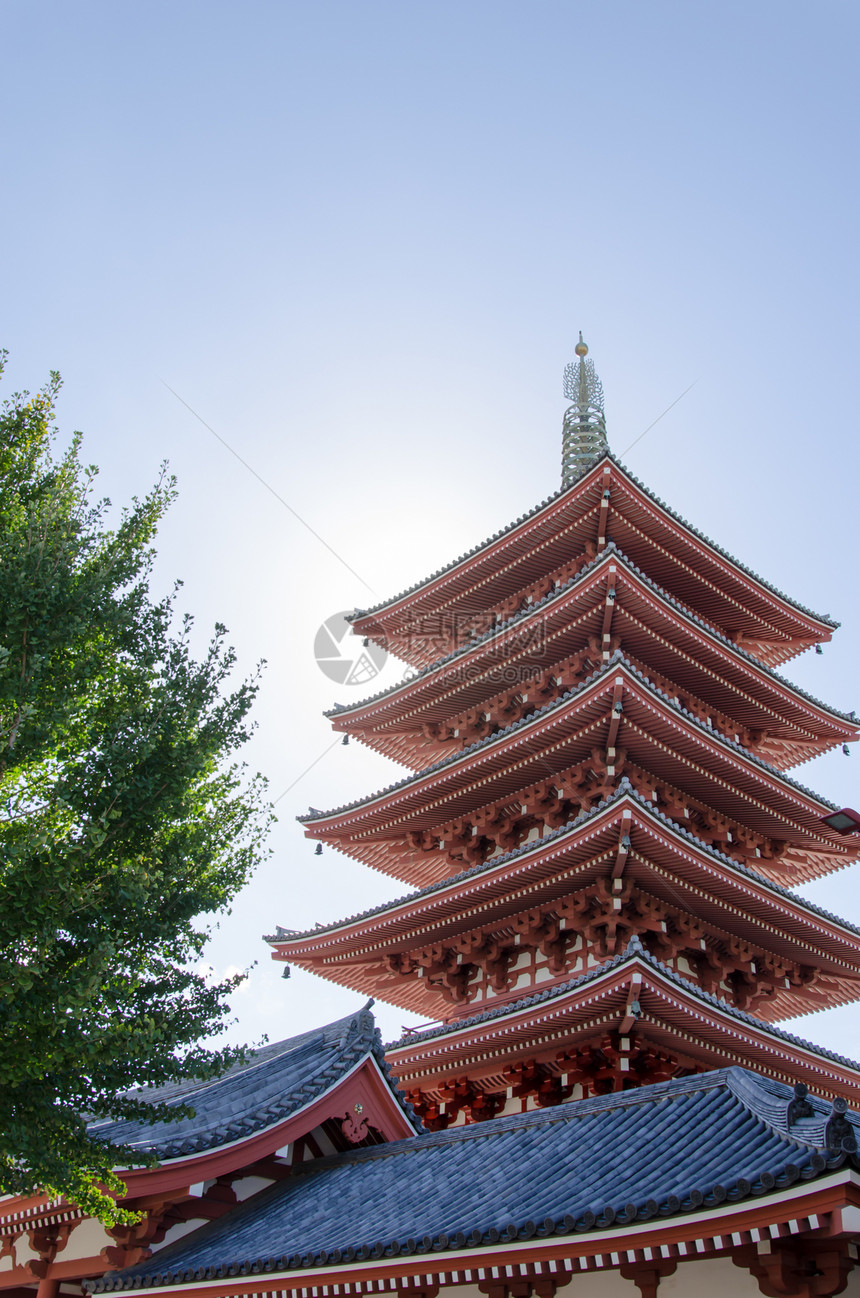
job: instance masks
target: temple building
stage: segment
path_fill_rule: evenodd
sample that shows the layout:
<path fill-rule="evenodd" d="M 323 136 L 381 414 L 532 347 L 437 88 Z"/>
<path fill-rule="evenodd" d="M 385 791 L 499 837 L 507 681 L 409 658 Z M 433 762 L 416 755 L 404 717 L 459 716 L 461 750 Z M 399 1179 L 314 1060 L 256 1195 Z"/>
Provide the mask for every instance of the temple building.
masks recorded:
<path fill-rule="evenodd" d="M 789 1084 L 799 1083 L 860 1104 L 860 1075 L 855 1065 L 779 1030 L 781 1019 L 860 999 L 860 931 L 788 890 L 855 860 L 858 841 L 824 823 L 836 808 L 786 774 L 791 767 L 857 738 L 857 720 L 801 692 L 776 669 L 793 656 L 829 638 L 837 624 L 802 607 L 702 536 L 633 478 L 608 450 L 599 381 L 582 339 L 566 372 L 562 489 L 539 507 L 426 581 L 353 619 L 355 633 L 377 640 L 415 669 L 414 678 L 365 701 L 328 713 L 335 728 L 408 767 L 406 779 L 348 806 L 304 817 L 307 834 L 414 888 L 393 903 L 306 933 L 279 932 L 271 940 L 275 956 L 434 1021 L 389 1046 L 387 1059 L 426 1126 L 435 1130 L 737 1065 Z"/>
<path fill-rule="evenodd" d="M 860 1000 L 860 929 L 804 899 L 794 888 L 856 861 L 855 819 L 797 781 L 788 771 L 858 737 L 857 719 L 799 690 L 780 670 L 792 657 L 829 639 L 837 625 L 772 587 L 657 499 L 609 451 L 601 385 L 581 337 L 565 374 L 561 490 L 493 537 L 392 600 L 353 615 L 353 630 L 411 666 L 410 680 L 328 715 L 335 730 L 400 763 L 404 778 L 348 805 L 302 817 L 308 837 L 388 875 L 408 890 L 389 904 L 302 933 L 282 928 L 268 938 L 274 958 L 424 1017 L 426 1023 L 382 1049 L 369 1004 L 350 1018 L 267 1050 L 207 1087 L 179 1093 L 197 1112 L 181 1126 L 109 1133 L 159 1153 L 162 1166 L 123 1173 L 142 1223 L 110 1238 L 63 1203 L 0 1201 L 0 1298 L 40 1298 L 133 1290 L 150 1298 L 337 1298 L 384 1293 L 409 1298 L 680 1298 L 680 1294 L 819 1298 L 860 1292 L 860 1065 L 785 1031 L 784 1019 Z"/>
<path fill-rule="evenodd" d="M 249 1061 L 206 1083 L 189 1081 L 155 1090 L 146 1097 L 174 1108 L 191 1106 L 194 1116 L 147 1125 L 130 1121 L 94 1124 L 90 1130 L 120 1145 L 157 1154 L 158 1166 L 119 1168 L 128 1190 L 123 1205 L 142 1214 L 138 1225 L 106 1229 L 61 1199 L 0 1197 L 0 1296 L 14 1298 L 55 1298 L 62 1294 L 82 1295 L 81 1283 L 140 1262 L 229 1212 L 267 1187 L 278 1184 L 305 1163 L 347 1150 L 414 1136 L 421 1123 L 391 1081 L 378 1030 L 367 1009 L 319 1029 L 257 1050 Z"/>

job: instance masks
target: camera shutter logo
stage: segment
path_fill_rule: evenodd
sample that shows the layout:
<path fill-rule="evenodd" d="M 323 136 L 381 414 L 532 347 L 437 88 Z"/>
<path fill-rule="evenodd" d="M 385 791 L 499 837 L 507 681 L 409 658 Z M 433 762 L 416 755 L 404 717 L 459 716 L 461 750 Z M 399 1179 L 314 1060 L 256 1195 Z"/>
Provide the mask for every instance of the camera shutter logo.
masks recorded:
<path fill-rule="evenodd" d="M 366 643 L 351 633 L 351 627 L 347 619 L 351 609 L 331 615 L 317 630 L 314 641 L 314 655 L 319 668 L 331 679 L 341 685 L 362 685 L 374 679 L 382 669 L 387 659 L 387 654 L 384 648 L 370 641 Z"/>

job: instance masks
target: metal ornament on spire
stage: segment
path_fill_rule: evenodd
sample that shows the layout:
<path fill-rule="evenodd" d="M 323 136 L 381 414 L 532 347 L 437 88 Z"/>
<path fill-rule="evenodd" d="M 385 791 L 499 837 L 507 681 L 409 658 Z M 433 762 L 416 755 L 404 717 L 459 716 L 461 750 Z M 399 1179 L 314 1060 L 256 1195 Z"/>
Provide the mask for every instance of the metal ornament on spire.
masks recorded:
<path fill-rule="evenodd" d="M 576 480 L 597 459 L 609 449 L 603 407 L 603 389 L 592 361 L 586 359 L 588 349 L 581 332 L 575 350 L 578 360 L 567 364 L 564 371 L 564 394 L 572 403 L 565 412 L 563 423 L 562 466 L 562 486 L 566 487 Z"/>

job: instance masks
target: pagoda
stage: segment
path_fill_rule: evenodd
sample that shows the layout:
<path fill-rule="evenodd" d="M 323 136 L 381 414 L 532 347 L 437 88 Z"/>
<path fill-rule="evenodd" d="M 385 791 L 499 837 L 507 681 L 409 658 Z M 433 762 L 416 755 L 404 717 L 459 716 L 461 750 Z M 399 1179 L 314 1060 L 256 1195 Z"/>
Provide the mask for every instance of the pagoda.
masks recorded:
<path fill-rule="evenodd" d="M 367 700 L 328 712 L 334 729 L 399 762 L 409 773 L 393 785 L 344 807 L 301 817 L 308 836 L 401 881 L 412 890 L 383 907 L 302 933 L 280 929 L 270 939 L 274 957 L 429 1019 L 387 1048 L 387 1061 L 428 1129 L 438 1130 L 738 1065 L 778 1081 L 860 1105 L 858 1066 L 779 1028 L 780 1020 L 860 999 L 860 930 L 790 891 L 857 859 L 857 840 L 825 823 L 837 808 L 787 774 L 794 766 L 859 737 L 856 719 L 811 697 L 778 670 L 792 657 L 829 639 L 837 625 L 779 592 L 672 511 L 631 475 L 608 448 L 601 385 L 581 337 L 566 371 L 561 490 L 429 579 L 352 619 L 353 632 L 384 647 L 414 669 L 411 678 Z"/>

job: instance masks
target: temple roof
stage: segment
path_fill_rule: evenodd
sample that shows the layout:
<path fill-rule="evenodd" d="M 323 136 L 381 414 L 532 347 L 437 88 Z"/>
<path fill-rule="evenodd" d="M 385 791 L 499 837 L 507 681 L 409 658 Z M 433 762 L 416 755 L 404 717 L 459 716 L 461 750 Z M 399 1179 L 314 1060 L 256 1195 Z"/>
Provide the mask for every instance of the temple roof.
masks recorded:
<path fill-rule="evenodd" d="M 626 832 L 628 847 L 623 877 L 636 894 L 643 894 L 674 911 L 695 913 L 716 941 L 734 937 L 819 974 L 813 988 L 783 986 L 776 980 L 770 999 L 755 1012 L 772 1021 L 855 1000 L 860 994 L 860 928 L 824 910 L 697 838 L 684 824 L 663 814 L 623 778 L 618 790 L 595 807 L 538 839 L 360 914 L 297 933 L 281 927 L 269 937 L 274 959 L 286 961 L 364 994 L 372 994 L 428 1019 L 449 1018 L 453 1012 L 442 991 L 422 977 L 404 977 L 390 966 L 391 953 L 413 955 L 433 944 L 454 944 L 479 932 L 503 944 L 517 941 L 515 921 L 536 908 L 550 916 L 568 899 L 608 878 L 618 859 L 619 835 Z M 628 919 L 619 911 L 620 939 L 636 927 L 635 913 Z M 456 1013 L 469 1012 L 466 1003 Z"/>
<path fill-rule="evenodd" d="M 301 823 L 310 824 L 361 808 L 376 800 L 405 789 L 431 775 L 456 765 L 469 756 L 498 745 L 501 740 L 527 728 L 540 719 L 563 709 L 563 706 L 621 665 L 674 711 L 707 735 L 714 744 L 727 746 L 745 759 L 787 786 L 813 800 L 827 810 L 837 810 L 837 806 L 762 759 L 731 738 L 713 730 L 651 683 L 637 667 L 628 661 L 622 651 L 617 650 L 609 660 L 584 680 L 532 713 L 448 756 L 373 793 L 328 811 L 313 809 L 296 819 Z"/>
<path fill-rule="evenodd" d="M 852 1154 L 824 1148 L 829 1106 L 813 1099 L 813 1115 L 786 1125 L 791 1090 L 735 1067 L 471 1125 L 314 1161 L 217 1220 L 130 1269 L 94 1281 L 95 1291 L 156 1287 L 421 1253 L 470 1248 L 618 1228 L 619 1237 L 635 1223 L 736 1204 L 776 1189 L 784 1192 L 843 1164 Z M 856 1131 L 859 1119 L 852 1112 L 847 1120 Z"/>
<path fill-rule="evenodd" d="M 580 828 L 626 797 L 637 804 L 641 809 L 704 853 L 765 889 L 844 929 L 849 933 L 860 935 L 860 927 L 809 900 L 704 842 L 686 828 L 667 816 L 637 792 L 626 777 L 622 777 L 616 791 L 589 810 L 580 812 L 576 817 L 560 827 L 546 831 L 538 842 L 527 842 L 516 848 L 396 898 L 334 921 L 320 924 L 308 930 L 289 930 L 279 925 L 275 934 L 264 935 L 264 940 L 272 944 L 284 941 L 300 941 L 306 938 L 318 938 L 432 896 L 468 880 L 495 873 L 509 864 L 527 856 L 537 854 L 553 842 L 575 835 Z"/>
<path fill-rule="evenodd" d="M 602 553 L 568 581 L 407 680 L 349 706 L 337 706 L 326 713 L 336 729 L 356 734 L 365 744 L 413 768 L 422 767 L 458 747 L 430 737 L 427 728 L 509 693 L 514 671 L 524 693 L 552 676 L 552 669 L 597 640 L 605 626 L 607 584 L 614 593 L 611 625 L 629 658 L 676 687 L 723 717 L 718 729 L 760 732 L 754 747 L 768 761 L 783 770 L 857 736 L 857 719 L 814 698 L 732 641 L 642 573 L 612 542 Z"/>
<path fill-rule="evenodd" d="M 298 819 L 308 826 L 308 836 L 335 842 L 351 855 L 385 872 L 422 884 L 445 871 L 445 860 L 424 852 L 419 871 L 412 854 L 407 861 L 406 829 L 428 829 L 495 803 L 588 757 L 614 714 L 620 721 L 617 743 L 627 750 L 629 762 L 753 831 L 786 841 L 786 850 L 775 866 L 777 876 L 791 883 L 811 878 L 848 862 L 857 852 L 820 821 L 835 806 L 696 718 L 657 687 L 619 651 L 589 678 L 528 716 L 446 758 L 371 795 L 325 813 L 314 809 Z"/>
<path fill-rule="evenodd" d="M 387 1079 L 388 1072 L 380 1035 L 369 1006 L 361 1011 L 314 1030 L 258 1049 L 246 1063 L 238 1064 L 218 1078 L 208 1081 L 190 1080 L 141 1092 L 144 1100 L 176 1107 L 190 1105 L 195 1116 L 152 1124 L 131 1120 L 95 1122 L 89 1128 L 91 1134 L 123 1147 L 154 1152 L 161 1159 L 179 1158 L 239 1141 L 287 1120 L 329 1091 L 369 1055 L 375 1058 Z M 390 1090 L 414 1127 L 419 1125 L 412 1106 L 405 1101 L 395 1085 L 389 1082 Z"/>
<path fill-rule="evenodd" d="M 586 478 L 603 464 L 610 462 L 657 507 L 694 537 L 762 588 L 804 616 L 835 630 L 839 624 L 827 615 L 817 614 L 768 582 L 705 534 L 701 532 L 657 496 L 628 470 L 626 466 L 611 452 L 607 452 L 587 471 Z M 580 478 L 550 495 L 511 523 L 441 568 L 394 596 L 367 609 L 357 609 L 350 620 L 357 621 L 391 610 L 398 604 L 474 559 L 501 539 L 509 536 L 568 494 L 577 493 L 584 479 Z"/>
<path fill-rule="evenodd" d="M 450 1022 L 412 1031 L 385 1046 L 389 1056 L 401 1050 L 412 1050 L 428 1041 L 464 1033 L 467 1038 L 473 1028 L 499 1020 L 512 1019 L 521 1012 L 568 998 L 574 999 L 577 992 L 636 962 L 674 984 L 693 1000 L 778 1042 L 818 1056 L 856 1074 L 855 1083 L 860 1081 L 860 1063 L 776 1027 L 761 1018 L 739 1009 L 695 984 L 657 959 L 646 950 L 637 936 L 632 936 L 624 951 L 574 979 L 505 1003 Z M 397 1070 L 397 1062 L 391 1066 Z"/>
<path fill-rule="evenodd" d="M 614 541 L 609 541 L 604 549 L 575 575 L 555 589 L 491 628 L 477 635 L 465 645 L 420 668 L 407 681 L 399 681 L 365 698 L 347 705 L 336 704 L 322 714 L 329 719 L 348 717 L 384 700 L 406 692 L 471 654 L 482 645 L 492 645 L 501 641 L 506 633 L 519 627 L 537 614 L 544 615 L 550 605 L 559 601 L 577 587 L 585 583 L 594 572 L 613 558 L 620 562 L 659 598 L 730 652 L 760 675 L 826 713 L 840 720 L 857 723 L 855 713 L 841 710 L 819 699 L 727 637 L 724 633 L 655 582 L 624 554 Z"/>

